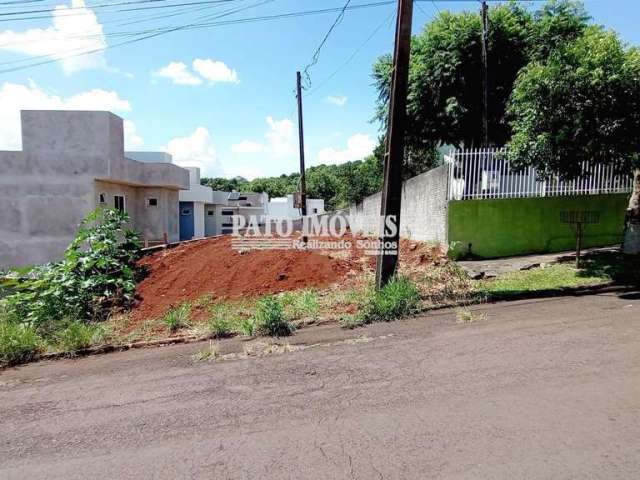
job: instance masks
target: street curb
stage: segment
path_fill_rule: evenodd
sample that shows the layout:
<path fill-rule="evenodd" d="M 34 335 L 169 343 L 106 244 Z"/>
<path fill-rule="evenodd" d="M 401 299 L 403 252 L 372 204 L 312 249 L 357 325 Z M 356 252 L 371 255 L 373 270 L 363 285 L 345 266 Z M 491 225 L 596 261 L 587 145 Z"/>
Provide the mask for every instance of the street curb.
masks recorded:
<path fill-rule="evenodd" d="M 639 290 L 640 288 L 627 285 L 618 285 L 612 282 L 591 286 L 575 287 L 568 287 L 557 289 L 542 290 L 529 292 L 525 292 L 510 294 L 490 294 L 486 303 L 491 303 L 529 299 L 548 298 L 571 296 L 583 296 L 600 293 L 630 292 Z"/>
<path fill-rule="evenodd" d="M 170 337 L 165 339 L 146 341 L 133 342 L 125 344 L 109 344 L 86 348 L 72 353 L 66 352 L 55 352 L 42 354 L 34 357 L 34 362 L 46 360 L 55 360 L 63 358 L 68 358 L 88 356 L 107 353 L 117 352 L 152 347 L 157 347 L 181 344 L 195 343 L 218 338 L 212 334 L 211 335 L 195 336 Z M 246 337 L 250 339 L 254 337 Z"/>
<path fill-rule="evenodd" d="M 576 297 L 602 293 L 631 292 L 638 292 L 640 287 L 618 285 L 611 283 L 599 285 L 536 291 L 510 295 L 495 295 L 484 300 L 462 301 L 450 304 L 434 306 L 418 312 L 412 316 L 416 317 L 432 312 L 455 308 L 508 302 L 521 300 L 566 297 L 574 296 Z M 167 346 L 171 345 L 196 343 L 219 338 L 212 334 L 198 336 L 190 335 L 178 337 L 170 337 L 165 339 L 117 344 L 102 345 L 79 350 L 73 353 L 65 352 L 57 352 L 41 354 L 34 357 L 30 363 L 46 360 L 54 360 L 66 358 L 81 357 L 146 348 Z M 333 323 L 338 322 L 320 322 L 309 326 Z M 11 367 L 2 366 L 0 371 Z M 246 340 L 251 340 L 255 337 L 246 337 Z"/>

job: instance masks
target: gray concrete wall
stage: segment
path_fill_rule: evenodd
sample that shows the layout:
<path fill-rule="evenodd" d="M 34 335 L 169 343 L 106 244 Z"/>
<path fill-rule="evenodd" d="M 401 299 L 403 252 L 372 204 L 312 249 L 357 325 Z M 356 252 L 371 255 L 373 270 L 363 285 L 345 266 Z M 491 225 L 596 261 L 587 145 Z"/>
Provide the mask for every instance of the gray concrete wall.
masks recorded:
<path fill-rule="evenodd" d="M 403 185 L 400 231 L 401 237 L 424 241 L 429 241 L 447 243 L 447 191 L 448 173 L 447 166 L 443 165 L 406 181 Z M 361 203 L 351 206 L 348 211 L 350 227 L 353 232 L 361 232 L 366 235 L 378 236 L 379 232 L 380 218 L 381 194 L 378 193 L 364 199 Z"/>
<path fill-rule="evenodd" d="M 178 209 L 178 188 L 188 188 L 188 171 L 171 164 L 147 164 L 124 159 L 122 119 L 108 112 L 38 111 L 22 111 L 22 152 L 0 152 L 0 268 L 39 264 L 60 259 L 68 245 L 74 237 L 80 222 L 98 203 L 98 179 L 110 186 L 108 192 L 127 191 L 129 212 L 132 217 L 132 226 L 160 239 L 166 229 L 170 241 L 177 241 L 179 236 Z M 147 191 L 158 193 L 159 205 L 158 213 L 146 212 L 143 187 L 154 187 Z"/>

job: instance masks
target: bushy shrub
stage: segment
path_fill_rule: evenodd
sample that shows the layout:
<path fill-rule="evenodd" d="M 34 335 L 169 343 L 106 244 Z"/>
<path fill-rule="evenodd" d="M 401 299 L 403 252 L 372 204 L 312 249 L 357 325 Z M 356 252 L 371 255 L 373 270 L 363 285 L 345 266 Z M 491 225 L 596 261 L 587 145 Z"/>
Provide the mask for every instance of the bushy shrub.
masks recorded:
<path fill-rule="evenodd" d="M 62 261 L 33 268 L 27 272 L 17 271 L 9 274 L 3 282 L 14 292 L 2 300 L 4 307 L 17 320 L 33 327 L 37 330 L 49 328 L 47 324 L 56 323 L 66 318 L 74 318 L 93 321 L 105 319 L 114 307 L 129 306 L 134 299 L 136 272 L 135 264 L 141 247 L 137 233 L 124 227 L 129 218 L 126 213 L 111 209 L 99 209 L 89 214 L 82 222 L 76 237 L 67 249 Z"/>
<path fill-rule="evenodd" d="M 417 287 L 409 280 L 403 277 L 398 277 L 391 280 L 386 286 L 379 290 L 374 291 L 364 300 L 359 316 L 363 324 L 379 321 L 391 321 L 411 313 L 415 310 L 420 299 L 420 295 Z"/>
<path fill-rule="evenodd" d="M 177 307 L 173 308 L 166 313 L 163 318 L 163 322 L 168 329 L 173 333 L 182 328 L 188 326 L 190 320 L 191 312 L 191 306 L 187 303 L 183 303 Z"/>
<path fill-rule="evenodd" d="M 11 322 L 5 319 L 0 319 L 0 366 L 6 366 L 30 361 L 38 352 L 41 346 L 41 339 L 31 326 Z"/>
<path fill-rule="evenodd" d="M 282 303 L 275 296 L 269 295 L 263 298 L 257 303 L 255 317 L 259 332 L 264 335 L 273 336 L 288 336 L 294 331 L 294 327 L 286 318 L 284 314 L 284 309 Z"/>

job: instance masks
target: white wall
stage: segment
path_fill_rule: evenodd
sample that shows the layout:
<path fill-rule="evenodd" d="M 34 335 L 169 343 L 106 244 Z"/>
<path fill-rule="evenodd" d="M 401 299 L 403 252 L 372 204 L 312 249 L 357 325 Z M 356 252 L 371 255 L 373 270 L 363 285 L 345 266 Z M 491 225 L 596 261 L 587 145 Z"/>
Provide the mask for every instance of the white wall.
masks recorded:
<path fill-rule="evenodd" d="M 300 209 L 294 208 L 293 194 L 286 197 L 274 198 L 269 201 L 268 206 L 267 213 L 270 218 L 280 220 L 289 219 L 293 220 L 300 219 L 301 217 Z M 306 202 L 307 208 L 307 215 L 321 214 L 325 213 L 324 200 L 322 199 L 312 199 L 308 198 Z M 316 212 L 313 213 L 315 208 Z"/>

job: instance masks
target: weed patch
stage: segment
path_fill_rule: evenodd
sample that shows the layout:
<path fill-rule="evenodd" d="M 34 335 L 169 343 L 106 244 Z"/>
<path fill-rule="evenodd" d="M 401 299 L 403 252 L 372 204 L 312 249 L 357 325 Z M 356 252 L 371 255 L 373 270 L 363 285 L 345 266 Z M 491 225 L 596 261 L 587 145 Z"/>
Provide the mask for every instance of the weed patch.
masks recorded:
<path fill-rule="evenodd" d="M 93 345 L 102 342 L 107 334 L 103 325 L 90 324 L 77 320 L 69 320 L 62 323 L 65 325 L 56 331 L 53 338 L 55 346 L 60 350 L 69 354 L 73 355 L 79 351 L 88 348 Z"/>
<path fill-rule="evenodd" d="M 208 347 L 192 355 L 192 360 L 195 362 L 201 362 L 206 361 L 213 360 L 219 356 L 219 352 L 217 346 L 211 340 Z"/>
<path fill-rule="evenodd" d="M 265 335 L 278 337 L 291 335 L 294 331 L 294 327 L 286 318 L 284 312 L 284 308 L 280 300 L 276 297 L 268 294 L 257 303 L 255 317 L 259 333 Z"/>
<path fill-rule="evenodd" d="M 361 308 L 359 318 L 363 324 L 381 321 L 391 321 L 415 312 L 420 298 L 419 290 L 414 283 L 403 277 L 399 277 L 392 280 L 384 287 L 380 290 L 371 292 Z"/>
<path fill-rule="evenodd" d="M 240 322 L 235 313 L 230 305 L 222 304 L 211 308 L 211 315 L 208 322 L 208 330 L 217 338 L 222 338 L 230 336 L 234 333 L 234 327 Z"/>
<path fill-rule="evenodd" d="M 191 313 L 191 307 L 189 303 L 184 303 L 172 309 L 165 314 L 162 320 L 164 324 L 170 332 L 174 333 L 179 330 L 188 326 L 189 324 Z"/>
<path fill-rule="evenodd" d="M 41 348 L 42 340 L 32 327 L 3 320 L 0 320 L 0 366 L 7 366 L 27 362 L 33 359 Z"/>
<path fill-rule="evenodd" d="M 304 318 L 311 320 L 315 320 L 319 317 L 320 307 L 318 295 L 314 290 L 308 289 L 283 293 L 281 299 L 281 300 L 286 318 L 290 320 L 296 320 Z"/>
<path fill-rule="evenodd" d="M 477 321 L 482 321 L 486 319 L 486 315 L 482 313 L 478 313 L 474 312 L 467 308 L 460 308 L 456 310 L 456 317 L 460 323 L 473 323 Z"/>

